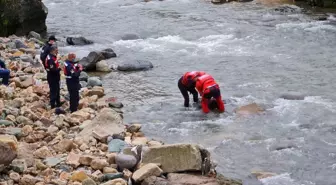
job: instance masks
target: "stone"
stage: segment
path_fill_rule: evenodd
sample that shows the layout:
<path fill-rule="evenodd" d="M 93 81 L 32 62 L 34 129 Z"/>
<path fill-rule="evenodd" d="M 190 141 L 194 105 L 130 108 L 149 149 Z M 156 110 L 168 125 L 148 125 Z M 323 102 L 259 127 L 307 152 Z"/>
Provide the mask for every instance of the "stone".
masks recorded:
<path fill-rule="evenodd" d="M 31 185 L 36 184 L 39 180 L 39 179 L 30 175 L 25 175 L 20 179 L 20 183 L 18 184 L 23 185 Z"/>
<path fill-rule="evenodd" d="M 139 132 L 141 128 L 141 124 L 133 124 L 128 127 L 127 128 L 127 132 L 133 133 L 138 132 Z"/>
<path fill-rule="evenodd" d="M 171 185 L 174 183 L 171 183 L 166 179 L 154 176 L 152 176 L 147 178 L 140 184 L 143 185 Z M 225 185 L 227 184 L 222 184 Z"/>
<path fill-rule="evenodd" d="M 104 167 L 103 170 L 104 175 L 105 174 L 113 173 L 117 173 L 119 172 L 115 169 L 110 167 Z"/>
<path fill-rule="evenodd" d="M 23 136 L 26 136 L 32 133 L 33 131 L 33 130 L 32 126 L 28 125 L 26 125 L 22 128 L 22 132 Z"/>
<path fill-rule="evenodd" d="M 152 140 L 151 141 L 147 141 L 149 142 L 147 143 L 149 147 L 156 146 L 161 146 L 164 144 L 158 141 Z"/>
<path fill-rule="evenodd" d="M 16 98 L 13 100 L 12 101 L 11 103 L 12 107 L 18 108 L 22 107 L 24 103 L 24 99 L 22 98 Z"/>
<path fill-rule="evenodd" d="M 85 71 L 89 71 L 97 69 L 96 68 L 96 63 L 99 61 L 104 59 L 104 56 L 99 52 L 93 51 L 89 53 L 87 57 L 82 58 L 79 62 L 83 67 Z"/>
<path fill-rule="evenodd" d="M 85 143 L 83 143 L 80 147 L 79 149 L 82 151 L 86 151 L 85 150 L 89 149 L 89 146 Z"/>
<path fill-rule="evenodd" d="M 90 119 L 90 113 L 86 112 L 82 111 L 84 110 L 80 110 L 75 112 L 74 111 L 71 115 L 71 118 L 79 120 L 81 122 L 85 121 L 86 120 Z"/>
<path fill-rule="evenodd" d="M 70 152 L 74 147 L 75 149 L 75 146 L 72 140 L 67 139 L 63 139 L 63 140 L 58 143 L 58 144 L 54 146 L 55 151 L 63 153 L 66 152 Z"/>
<path fill-rule="evenodd" d="M 202 159 L 199 147 L 200 146 L 188 144 L 173 144 L 171 145 L 165 145 L 159 146 L 149 147 L 147 151 L 143 154 L 142 163 L 146 164 L 147 163 L 157 163 L 161 164 L 161 168 L 164 173 L 168 173 L 185 171 L 194 170 L 201 170 Z"/>
<path fill-rule="evenodd" d="M 71 177 L 72 182 L 73 181 L 77 181 L 81 182 L 88 178 L 87 174 L 83 171 L 77 171 L 73 172 L 73 173 Z"/>
<path fill-rule="evenodd" d="M 278 175 L 275 173 L 260 171 L 252 171 L 251 173 L 255 176 L 256 176 L 258 180 L 274 176 Z"/>
<path fill-rule="evenodd" d="M 28 35 L 30 38 L 34 38 L 39 40 L 43 40 L 41 38 L 41 35 L 33 31 L 30 31 Z"/>
<path fill-rule="evenodd" d="M 115 162 L 115 158 L 117 154 L 115 153 L 109 153 L 111 154 L 107 154 L 107 160 L 109 164 L 117 164 Z"/>
<path fill-rule="evenodd" d="M 98 86 L 102 86 L 102 81 L 98 78 L 100 77 L 89 77 L 87 83 L 88 83 L 87 86 L 90 87 Z"/>
<path fill-rule="evenodd" d="M 253 104 L 247 104 L 249 105 L 242 106 L 236 109 L 235 112 L 240 115 L 246 115 L 257 114 L 265 111 L 264 109 L 255 103 L 251 103 Z"/>
<path fill-rule="evenodd" d="M 110 102 L 108 103 L 109 107 L 114 108 L 122 108 L 123 106 L 124 105 L 120 102 Z"/>
<path fill-rule="evenodd" d="M 72 152 L 67 156 L 66 164 L 71 165 L 71 166 L 76 168 L 80 165 L 79 160 L 81 155 L 80 154 L 76 154 Z"/>
<path fill-rule="evenodd" d="M 93 44 L 93 41 L 87 39 L 81 36 L 82 37 L 67 37 L 66 39 L 66 43 L 70 45 L 76 45 L 81 46 L 86 45 Z"/>
<path fill-rule="evenodd" d="M 219 185 L 243 185 L 242 181 L 238 179 L 234 179 L 225 177 L 221 174 L 218 173 L 216 176 L 217 181 Z"/>
<path fill-rule="evenodd" d="M 187 185 L 219 185 L 216 178 L 214 178 L 198 175 L 187 174 L 169 173 L 168 175 L 168 179 L 170 182 L 174 182 L 174 184 Z"/>
<path fill-rule="evenodd" d="M 134 71 L 147 70 L 153 68 L 153 64 L 151 62 L 142 60 L 137 60 L 133 61 L 125 61 L 119 64 L 118 63 L 117 70 L 122 71 Z"/>
<path fill-rule="evenodd" d="M 127 145 L 125 141 L 118 139 L 111 139 L 113 140 L 109 141 L 108 146 L 108 150 L 109 152 L 120 153 Z"/>
<path fill-rule="evenodd" d="M 70 174 L 64 171 L 62 172 L 61 172 L 59 177 L 61 181 L 62 180 L 69 180 L 70 178 Z"/>
<path fill-rule="evenodd" d="M 15 138 L 20 138 L 22 135 L 22 130 L 21 128 L 13 127 L 9 127 L 1 129 L 0 128 L 0 133 L 3 134 L 13 135 L 17 137 Z"/>
<path fill-rule="evenodd" d="M 33 123 L 31 120 L 26 117 L 22 116 L 18 116 L 17 118 L 16 116 L 16 122 L 19 124 L 28 125 L 32 125 Z"/>
<path fill-rule="evenodd" d="M 62 128 L 64 124 L 64 117 L 60 116 L 57 116 L 55 121 L 55 125 L 60 128 Z"/>
<path fill-rule="evenodd" d="M 115 179 L 111 180 L 110 180 L 100 185 L 127 185 L 127 183 L 124 179 L 120 178 Z"/>
<path fill-rule="evenodd" d="M 32 64 L 34 63 L 34 59 L 29 55 L 24 54 L 20 56 L 21 61 L 24 62 L 29 63 L 27 64 Z M 32 68 L 30 67 L 28 67 L 23 70 L 25 73 L 32 73 Z M 27 52 L 32 53 L 32 52 L 36 53 L 35 52 L 34 50 L 31 51 L 24 49 L 26 53 Z"/>
<path fill-rule="evenodd" d="M 46 137 L 46 133 L 43 131 L 34 131 L 34 132 L 29 134 L 25 139 L 26 142 L 29 143 L 34 143 L 40 141 Z"/>
<path fill-rule="evenodd" d="M 22 142 L 20 142 L 18 146 L 18 159 L 24 159 L 26 162 L 28 168 L 34 166 L 35 161 L 33 153 L 38 148 L 38 144 L 30 144 Z"/>
<path fill-rule="evenodd" d="M 25 160 L 23 159 L 14 159 L 11 164 L 11 169 L 16 172 L 18 173 L 22 173 L 27 169 L 27 165 Z"/>
<path fill-rule="evenodd" d="M 96 170 L 103 170 L 105 166 L 106 167 L 110 165 L 109 164 L 105 159 L 93 159 L 91 163 L 90 164 L 91 167 Z"/>
<path fill-rule="evenodd" d="M 96 185 L 96 182 L 90 178 L 86 178 L 83 182 L 82 180 L 82 185 Z"/>
<path fill-rule="evenodd" d="M 100 138 L 104 138 L 105 142 L 107 139 L 108 135 L 116 134 L 120 133 L 124 131 L 124 127 L 123 122 L 121 117 L 118 113 L 113 110 L 109 108 L 103 108 L 98 115 L 92 120 L 92 124 L 89 125 L 84 128 L 78 135 L 78 136 L 83 138 L 86 143 L 90 140 L 90 136 L 93 136 L 93 133 L 98 134 Z"/>
<path fill-rule="evenodd" d="M 11 121 L 13 125 L 15 124 L 13 122 L 17 121 L 16 120 L 15 116 L 13 115 L 7 115 L 6 118 L 6 120 Z M 7 126 L 9 125 L 4 125 Z"/>
<path fill-rule="evenodd" d="M 87 73 L 83 71 L 82 71 L 79 78 L 80 81 L 83 81 L 87 82 L 89 77 Z"/>
<path fill-rule="evenodd" d="M 104 59 L 108 59 L 112 58 L 117 57 L 116 53 L 112 50 L 114 49 L 108 48 L 101 51 L 102 56 L 103 54 Z"/>
<path fill-rule="evenodd" d="M 85 156 L 81 156 L 79 159 L 79 163 L 83 165 L 90 166 L 90 165 L 94 158 L 93 157 L 88 155 L 83 155 Z"/>
<path fill-rule="evenodd" d="M 48 127 L 48 131 L 47 132 L 51 134 L 55 133 L 59 130 L 58 127 L 57 127 L 53 125 L 52 125 Z"/>
<path fill-rule="evenodd" d="M 53 167 L 64 161 L 64 159 L 60 157 L 47 157 L 44 161 L 45 164 L 50 167 Z"/>
<path fill-rule="evenodd" d="M 160 176 L 163 172 L 156 164 L 150 163 L 148 164 L 147 164 L 142 167 L 134 172 L 132 178 L 136 181 L 134 182 L 139 182 L 151 176 Z"/>
<path fill-rule="evenodd" d="M 101 144 L 99 148 L 100 150 L 104 152 L 108 151 L 108 145 L 105 144 Z"/>
<path fill-rule="evenodd" d="M 142 39 L 137 35 L 132 33 L 128 33 L 124 35 L 121 37 L 121 40 L 133 40 Z"/>
<path fill-rule="evenodd" d="M 18 143 L 16 138 L 14 137 L 16 136 L 8 135 L 0 135 L 0 164 L 8 165 L 17 157 L 18 147 Z"/>
<path fill-rule="evenodd" d="M 14 126 L 14 123 L 12 121 L 4 120 L 0 120 L 0 126 Z"/>
<path fill-rule="evenodd" d="M 52 154 L 48 148 L 47 146 L 44 146 L 38 149 L 34 152 L 34 156 L 38 157 L 39 158 L 44 159 L 48 157 L 51 157 L 52 155 Z"/>
<path fill-rule="evenodd" d="M 9 176 L 10 178 L 11 179 L 15 182 L 19 182 L 21 177 L 20 176 L 19 174 L 15 172 L 11 172 Z"/>
<path fill-rule="evenodd" d="M 35 160 L 35 163 L 36 169 L 42 171 L 47 169 L 49 167 L 47 166 L 40 160 Z"/>
<path fill-rule="evenodd" d="M 21 81 L 17 84 L 17 87 L 24 88 L 28 88 L 28 87 L 33 85 L 34 83 L 34 81 L 33 76 L 27 76 L 27 78 L 25 80 Z"/>
<path fill-rule="evenodd" d="M 126 179 L 130 179 L 132 177 L 133 173 L 127 169 L 124 169 L 123 172 L 125 180 Z"/>
<path fill-rule="evenodd" d="M 132 144 L 135 145 L 146 145 L 148 141 L 149 140 L 145 137 L 136 137 L 136 138 L 132 140 Z"/>

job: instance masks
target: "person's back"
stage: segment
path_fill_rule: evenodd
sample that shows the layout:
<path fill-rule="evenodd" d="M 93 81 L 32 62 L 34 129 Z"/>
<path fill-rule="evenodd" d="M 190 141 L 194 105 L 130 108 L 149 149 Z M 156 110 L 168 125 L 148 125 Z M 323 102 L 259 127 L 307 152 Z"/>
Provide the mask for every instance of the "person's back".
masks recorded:
<path fill-rule="evenodd" d="M 46 64 L 44 63 L 47 57 L 50 53 L 51 48 L 56 41 L 57 39 L 56 40 L 55 36 L 50 36 L 48 40 L 45 44 L 46 45 L 42 47 L 42 50 L 40 54 L 40 59 L 43 63 L 43 66 L 46 68 L 44 65 Z"/>
<path fill-rule="evenodd" d="M 5 62 L 0 59 L 0 78 L 2 78 L 2 84 L 7 85 L 9 84 L 10 72 L 6 67 L 6 66 Z"/>

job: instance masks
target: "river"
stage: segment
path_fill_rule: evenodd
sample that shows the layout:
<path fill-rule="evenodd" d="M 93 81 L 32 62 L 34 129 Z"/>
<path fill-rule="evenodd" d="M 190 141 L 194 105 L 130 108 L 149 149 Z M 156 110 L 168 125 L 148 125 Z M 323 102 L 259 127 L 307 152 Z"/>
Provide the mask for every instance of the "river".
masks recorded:
<path fill-rule="evenodd" d="M 113 72 L 103 77 L 104 85 L 108 94 L 124 102 L 125 122 L 139 122 L 143 124 L 143 130 L 147 136 L 169 143 L 191 142 L 200 144 L 210 149 L 218 165 L 217 170 L 225 175 L 242 179 L 248 184 L 253 184 L 250 176 L 253 169 L 278 173 L 275 177 L 264 179 L 261 184 L 270 185 L 336 185 L 336 82 L 336 18 L 332 14 L 326 21 L 316 21 L 309 15 L 298 10 L 291 12 L 275 11 L 274 7 L 262 5 L 254 2 L 214 5 L 207 1 L 175 0 L 144 2 L 132 0 L 43 0 L 49 10 L 47 21 L 48 31 L 60 38 L 64 36 L 82 36 L 95 41 L 94 45 L 79 47 L 61 47 L 62 52 L 75 51 L 80 58 L 87 55 L 89 51 L 111 47 L 119 55 L 115 60 L 132 60 L 137 59 L 151 61 L 155 67 L 151 70 L 131 73 Z M 213 113 L 205 115 L 193 107 L 186 110 L 183 106 L 183 99 L 177 87 L 177 81 L 185 71 L 200 70 L 211 73 L 220 85 L 223 98 L 227 100 L 226 113 L 220 115 Z M 267 109 L 263 114 L 244 117 L 236 115 L 233 111 L 236 107 L 255 102 Z M 302 100 L 287 100 L 280 97 L 286 93 L 302 95 Z M 141 39 L 133 40 L 120 40 L 124 34 L 137 34 Z"/>

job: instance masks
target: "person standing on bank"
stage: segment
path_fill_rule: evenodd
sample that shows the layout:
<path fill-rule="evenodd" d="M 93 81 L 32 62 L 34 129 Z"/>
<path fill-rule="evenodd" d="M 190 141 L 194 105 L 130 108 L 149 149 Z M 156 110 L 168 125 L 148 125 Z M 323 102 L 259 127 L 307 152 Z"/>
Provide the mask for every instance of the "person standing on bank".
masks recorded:
<path fill-rule="evenodd" d="M 81 65 L 76 62 L 75 63 L 76 55 L 73 53 L 69 53 L 68 55 L 68 59 L 65 61 L 64 66 L 64 74 L 66 78 L 66 82 L 67 86 L 70 96 L 70 111 L 71 113 L 77 111 L 80 97 L 79 98 L 80 83 L 79 78 L 80 74 L 83 69 L 82 65 Z"/>
<path fill-rule="evenodd" d="M 50 49 L 50 53 L 46 58 L 44 64 L 44 66 L 47 72 L 47 80 L 49 85 L 50 93 L 50 104 L 52 109 L 57 107 L 61 107 L 60 96 L 60 73 L 61 69 L 57 58 L 58 50 L 59 49 L 55 46 L 51 46 Z"/>
<path fill-rule="evenodd" d="M 40 60 L 43 62 L 45 62 L 45 61 L 47 57 L 50 53 L 50 50 L 52 46 L 56 43 L 57 39 L 56 40 L 55 35 L 54 37 L 53 35 L 49 37 L 48 42 L 45 43 L 45 46 L 43 46 L 40 56 Z"/>
<path fill-rule="evenodd" d="M 6 66 L 5 62 L 0 59 L 0 78 L 2 78 L 2 84 L 6 85 L 7 87 L 9 83 L 10 74 L 10 70 L 7 69 Z"/>

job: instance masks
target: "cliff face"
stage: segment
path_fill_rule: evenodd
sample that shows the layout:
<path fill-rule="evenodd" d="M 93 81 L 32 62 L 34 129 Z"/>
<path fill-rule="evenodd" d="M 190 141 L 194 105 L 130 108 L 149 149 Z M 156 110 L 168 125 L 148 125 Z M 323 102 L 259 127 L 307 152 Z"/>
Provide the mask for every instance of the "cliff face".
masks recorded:
<path fill-rule="evenodd" d="M 0 36 L 8 36 L 12 34 L 19 36 L 25 35 L 32 31 L 38 32 L 40 33 L 46 31 L 46 26 L 45 22 L 47 15 L 48 11 L 44 4 L 39 0 L 0 0 Z"/>

